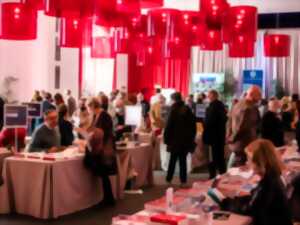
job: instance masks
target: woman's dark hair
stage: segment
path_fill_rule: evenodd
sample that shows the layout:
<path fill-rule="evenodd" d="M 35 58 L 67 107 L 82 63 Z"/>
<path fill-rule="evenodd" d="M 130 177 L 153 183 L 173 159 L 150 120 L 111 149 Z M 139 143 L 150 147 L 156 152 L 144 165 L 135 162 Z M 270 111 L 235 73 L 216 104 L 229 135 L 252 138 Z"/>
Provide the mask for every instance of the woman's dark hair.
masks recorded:
<path fill-rule="evenodd" d="M 109 106 L 109 100 L 107 96 L 106 95 L 102 95 L 100 98 L 100 100 L 101 108 L 105 111 L 107 111 Z"/>
<path fill-rule="evenodd" d="M 54 96 L 54 98 L 56 105 L 60 105 L 60 104 L 64 103 L 64 101 L 63 97 L 60 93 L 56 93 Z"/>
<path fill-rule="evenodd" d="M 172 94 L 171 97 L 172 100 L 177 103 L 182 101 L 182 98 L 181 93 L 177 92 L 176 92 Z"/>

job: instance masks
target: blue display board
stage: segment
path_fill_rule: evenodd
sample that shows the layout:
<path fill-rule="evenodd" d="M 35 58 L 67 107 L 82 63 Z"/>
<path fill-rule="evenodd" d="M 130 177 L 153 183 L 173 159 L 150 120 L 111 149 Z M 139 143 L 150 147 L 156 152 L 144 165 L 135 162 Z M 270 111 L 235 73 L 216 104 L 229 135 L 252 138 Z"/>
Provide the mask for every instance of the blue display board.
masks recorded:
<path fill-rule="evenodd" d="M 244 70 L 243 73 L 243 87 L 242 85 L 243 91 L 247 91 L 251 86 L 255 85 L 260 87 L 263 93 L 264 93 L 264 78 L 263 71 L 261 70 Z"/>
<path fill-rule="evenodd" d="M 22 127 L 27 128 L 27 121 L 28 111 L 27 106 L 23 105 L 5 105 L 4 108 L 4 127 L 9 128 L 20 128 Z"/>

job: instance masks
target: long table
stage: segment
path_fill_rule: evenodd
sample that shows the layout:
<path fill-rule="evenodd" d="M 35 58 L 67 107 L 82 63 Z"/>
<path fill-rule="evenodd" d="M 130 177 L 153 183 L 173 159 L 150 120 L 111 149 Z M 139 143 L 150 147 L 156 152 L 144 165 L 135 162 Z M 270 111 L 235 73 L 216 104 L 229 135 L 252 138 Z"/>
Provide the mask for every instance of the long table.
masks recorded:
<path fill-rule="evenodd" d="M 10 157 L 5 160 L 3 170 L 4 185 L 0 189 L 0 214 L 6 214 L 14 212 L 44 219 L 53 218 L 72 213 L 88 208 L 100 202 L 103 197 L 101 179 L 93 176 L 90 172 L 84 168 L 82 161 L 83 157 L 53 161 L 49 161 L 38 159 L 30 159 L 26 158 Z M 114 195 L 117 195 L 117 177 L 111 177 Z"/>
<path fill-rule="evenodd" d="M 4 161 L 4 159 L 12 155 L 12 153 L 6 149 L 4 148 L 0 148 L 0 186 L 1 186 L 3 182 L 2 175 L 2 169 Z"/>
<path fill-rule="evenodd" d="M 153 149 L 151 145 L 146 143 L 142 143 L 137 146 L 127 147 L 129 146 L 123 147 L 118 147 L 117 155 L 119 171 L 120 185 L 121 190 L 125 190 L 126 183 L 129 178 L 135 177 L 134 188 L 140 188 L 144 186 L 153 184 L 153 174 L 152 163 Z"/>

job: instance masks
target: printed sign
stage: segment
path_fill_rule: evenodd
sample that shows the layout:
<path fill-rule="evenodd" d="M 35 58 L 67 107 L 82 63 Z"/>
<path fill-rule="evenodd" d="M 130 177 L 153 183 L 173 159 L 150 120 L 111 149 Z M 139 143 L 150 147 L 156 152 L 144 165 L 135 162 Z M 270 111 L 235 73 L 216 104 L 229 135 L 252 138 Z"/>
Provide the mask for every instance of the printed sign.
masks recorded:
<path fill-rule="evenodd" d="M 22 127 L 27 128 L 27 117 L 28 111 L 27 106 L 23 105 L 5 105 L 4 108 L 4 126 L 7 128 L 18 128 Z"/>

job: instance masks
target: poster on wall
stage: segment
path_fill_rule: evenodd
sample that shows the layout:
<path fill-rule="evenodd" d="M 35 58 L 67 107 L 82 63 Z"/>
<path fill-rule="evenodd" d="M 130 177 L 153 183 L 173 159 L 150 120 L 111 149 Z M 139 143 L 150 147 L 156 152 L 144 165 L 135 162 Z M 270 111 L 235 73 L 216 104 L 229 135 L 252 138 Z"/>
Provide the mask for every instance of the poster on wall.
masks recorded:
<path fill-rule="evenodd" d="M 263 94 L 264 92 L 264 87 L 265 89 L 264 80 L 263 71 L 261 70 L 244 70 L 243 73 L 243 84 L 242 88 L 243 92 L 247 91 L 251 86 L 255 85 L 260 87 L 262 91 Z"/>
<path fill-rule="evenodd" d="M 5 105 L 4 108 L 4 127 L 9 128 L 23 128 L 21 127 L 27 128 L 27 121 L 28 111 L 27 106 L 23 105 Z"/>
<path fill-rule="evenodd" d="M 192 79 L 192 89 L 193 93 L 205 93 L 212 89 L 213 89 L 219 92 L 219 93 L 223 93 L 224 92 L 225 74 L 226 73 L 194 73 Z"/>

